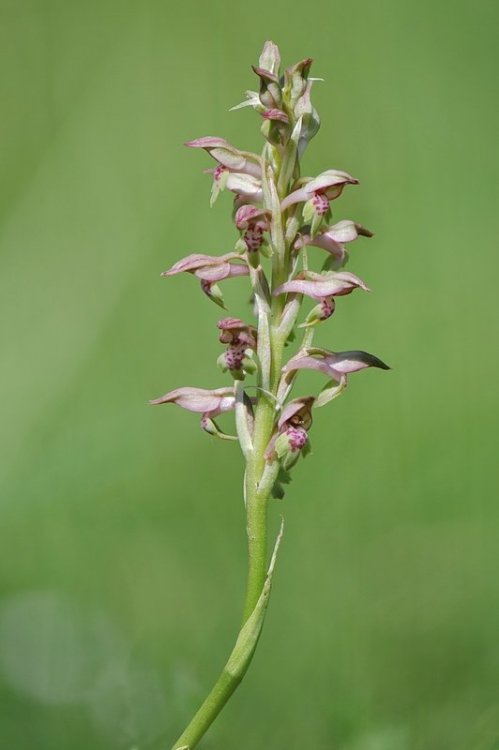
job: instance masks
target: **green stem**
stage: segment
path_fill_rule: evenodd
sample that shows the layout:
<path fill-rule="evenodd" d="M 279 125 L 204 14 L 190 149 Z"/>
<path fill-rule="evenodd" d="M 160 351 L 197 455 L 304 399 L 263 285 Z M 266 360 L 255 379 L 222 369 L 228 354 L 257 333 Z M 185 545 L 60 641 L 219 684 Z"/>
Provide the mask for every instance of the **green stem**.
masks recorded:
<path fill-rule="evenodd" d="M 251 445 L 245 452 L 246 463 L 245 488 L 248 547 L 248 572 L 242 626 L 232 652 L 222 672 L 210 692 L 185 730 L 173 746 L 172 750 L 193 750 L 220 712 L 243 678 L 251 662 L 262 627 L 270 590 L 272 570 L 282 531 L 278 538 L 269 570 L 267 571 L 268 548 L 267 509 L 271 486 L 269 481 L 263 482 L 261 492 L 259 487 L 266 465 L 265 452 L 273 433 L 276 416 L 275 399 L 260 391 L 255 411 L 255 419 Z M 282 358 L 285 341 L 280 331 L 284 300 L 284 296 L 272 297 L 271 308 L 264 301 L 264 293 L 260 287 L 260 280 L 257 272 L 252 272 L 251 276 L 255 294 L 260 296 L 258 333 L 259 348 L 258 353 L 261 364 L 260 385 L 269 390 L 272 396 L 276 396 L 281 373 Z M 279 210 L 279 199 L 274 183 L 270 188 L 274 192 L 272 289 L 276 288 L 287 279 L 289 261 L 289 243 L 284 235 L 283 218 Z M 262 374 L 265 355 L 270 356 L 269 366 L 263 381 Z M 285 158 L 273 178 L 278 181 L 280 171 L 288 168 Z M 269 351 L 260 351 L 263 344 Z"/>
<path fill-rule="evenodd" d="M 248 460 L 246 474 L 246 501 L 248 552 L 248 570 L 247 587 L 243 615 L 243 623 L 248 619 L 254 609 L 261 593 L 266 574 L 267 556 L 267 513 L 268 495 L 261 496 L 258 491 L 258 484 L 262 476 L 265 465 L 265 458 L 264 454 L 272 433 L 275 412 L 273 404 L 267 395 L 261 394 L 255 415 L 254 446 L 253 451 Z"/>
<path fill-rule="evenodd" d="M 257 490 L 265 465 L 264 453 L 272 432 L 274 417 L 274 408 L 268 397 L 262 395 L 256 410 L 253 449 L 248 456 L 246 478 L 246 499 L 249 560 L 247 588 L 243 619 L 243 625 L 235 646 L 224 669 L 207 697 L 185 730 L 173 746 L 172 750 L 192 750 L 202 737 L 216 718 L 243 678 L 251 662 L 263 623 L 264 609 L 259 613 L 259 607 L 269 576 L 267 572 L 267 513 L 268 493 L 262 495 Z M 261 606 L 265 606 L 268 595 Z M 268 591 L 270 594 L 270 580 Z"/>

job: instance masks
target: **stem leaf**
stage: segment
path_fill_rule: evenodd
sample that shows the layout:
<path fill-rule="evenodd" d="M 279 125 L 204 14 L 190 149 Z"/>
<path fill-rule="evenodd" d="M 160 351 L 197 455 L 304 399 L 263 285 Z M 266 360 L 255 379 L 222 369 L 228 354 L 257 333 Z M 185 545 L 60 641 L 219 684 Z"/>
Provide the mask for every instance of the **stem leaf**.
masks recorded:
<path fill-rule="evenodd" d="M 240 678 L 246 670 L 248 661 L 252 656 L 256 648 L 262 629 L 270 595 L 272 583 L 272 578 L 279 548 L 282 539 L 284 526 L 284 521 L 282 519 L 280 529 L 275 544 L 271 560 L 262 592 L 252 613 L 246 621 L 240 632 L 231 655 L 225 667 L 225 671 L 235 678 Z"/>

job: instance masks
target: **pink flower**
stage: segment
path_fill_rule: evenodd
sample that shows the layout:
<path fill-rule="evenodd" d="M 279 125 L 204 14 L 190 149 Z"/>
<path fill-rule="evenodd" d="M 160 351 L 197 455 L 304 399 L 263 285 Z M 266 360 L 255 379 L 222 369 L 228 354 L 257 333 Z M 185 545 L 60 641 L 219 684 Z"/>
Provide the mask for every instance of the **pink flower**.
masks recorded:
<path fill-rule="evenodd" d="M 184 144 L 191 148 L 204 148 L 218 163 L 217 168 L 205 170 L 206 172 L 213 175 L 213 183 L 210 203 L 213 205 L 221 191 L 227 189 L 249 200 L 260 201 L 263 195 L 261 181 L 261 158 L 253 153 L 239 150 L 223 139 L 217 137 L 208 136 L 190 141 Z"/>
<path fill-rule="evenodd" d="M 213 176 L 212 193 L 211 191 L 210 205 L 213 205 L 222 191 L 226 189 L 236 194 L 236 200 L 240 200 L 250 201 L 257 203 L 261 202 L 263 198 L 263 193 L 261 180 L 248 174 L 231 172 L 220 164 L 216 169 L 209 169 L 204 171 Z"/>
<path fill-rule="evenodd" d="M 372 237 L 373 233 L 361 225 L 350 220 L 343 220 L 312 236 L 307 232 L 300 234 L 294 245 L 294 249 L 298 250 L 307 245 L 311 245 L 322 248 L 332 255 L 335 259 L 337 267 L 341 267 L 345 262 L 347 258 L 347 251 L 343 244 L 356 240 L 359 236 Z"/>
<path fill-rule="evenodd" d="M 281 204 L 282 211 L 297 203 L 304 203 L 303 212 L 303 217 L 306 222 L 310 222 L 310 235 L 315 235 L 329 211 L 329 205 L 331 201 L 339 197 L 347 184 L 358 184 L 358 180 L 345 172 L 336 170 L 327 170 L 314 179 L 309 179 L 300 187 L 285 197 Z"/>
<path fill-rule="evenodd" d="M 192 254 L 180 260 L 169 269 L 160 275 L 167 277 L 184 272 L 191 273 L 200 279 L 203 292 L 219 306 L 224 307 L 222 293 L 215 282 L 238 276 L 249 275 L 249 270 L 246 263 L 241 263 L 241 256 L 233 252 L 220 256 L 213 256 L 202 254 Z"/>
<path fill-rule="evenodd" d="M 202 428 L 209 432 L 212 432 L 212 418 L 235 408 L 235 397 L 233 387 L 228 387 L 209 390 L 201 388 L 191 387 L 181 387 L 170 392 L 159 398 L 150 401 L 150 405 L 158 405 L 168 403 L 174 403 L 183 408 L 189 411 L 202 414 L 201 424 Z"/>
<path fill-rule="evenodd" d="M 336 382 L 346 384 L 348 374 L 370 367 L 375 367 L 387 370 L 391 368 L 374 355 L 361 351 L 348 351 L 336 353 L 316 347 L 303 350 L 293 357 L 283 368 L 284 373 L 302 369 L 318 370 Z"/>
<path fill-rule="evenodd" d="M 261 178 L 261 160 L 259 156 L 253 153 L 240 150 L 233 146 L 224 139 L 210 136 L 206 136 L 201 138 L 186 142 L 185 145 L 191 148 L 202 148 L 226 170 L 233 172 L 250 175 L 257 178 Z"/>
<path fill-rule="evenodd" d="M 318 300 L 335 296 L 343 296 L 349 294 L 356 288 L 360 288 L 366 291 L 370 291 L 369 287 L 358 277 L 352 273 L 344 271 L 342 272 L 334 272 L 318 273 L 307 271 L 301 273 L 294 279 L 283 284 L 276 288 L 272 295 L 277 296 L 284 293 L 296 293 L 303 294 L 312 298 Z"/>
<path fill-rule="evenodd" d="M 257 332 L 255 327 L 247 324 L 238 318 L 228 317 L 219 321 L 217 325 L 221 332 L 218 340 L 222 343 L 237 345 L 244 344 L 247 348 L 256 349 L 256 340 Z"/>
<path fill-rule="evenodd" d="M 281 209 L 284 210 L 294 204 L 303 202 L 312 201 L 317 212 L 325 213 L 329 207 L 329 202 L 340 196 L 343 189 L 347 184 L 358 184 L 358 180 L 347 173 L 343 171 L 335 170 L 327 170 L 316 177 L 310 180 L 304 185 L 291 193 L 281 202 Z"/>
<path fill-rule="evenodd" d="M 283 409 L 277 424 L 277 430 L 273 436 L 266 450 L 265 455 L 267 461 L 279 459 L 281 467 L 286 472 L 295 464 L 301 454 L 305 455 L 309 450 L 308 432 L 312 424 L 311 410 L 316 398 L 311 396 L 296 399 L 288 403 Z M 278 482 L 278 491 L 276 496 L 281 497 L 284 493 Z M 286 477 L 280 476 L 281 482 L 289 481 Z"/>
<path fill-rule="evenodd" d="M 311 311 L 302 327 L 314 325 L 331 317 L 335 309 L 334 297 L 348 295 L 357 288 L 370 291 L 366 284 L 357 276 L 349 272 L 326 272 L 321 274 L 309 271 L 305 271 L 299 274 L 296 278 L 281 285 L 274 290 L 273 296 L 286 293 L 294 293 L 303 294 L 319 301 L 320 304 Z"/>
<path fill-rule="evenodd" d="M 228 345 L 226 352 L 218 358 L 218 363 L 223 371 L 229 370 L 234 378 L 240 380 L 244 379 L 245 374 L 251 374 L 255 372 L 257 367 L 251 356 L 252 351 L 256 350 L 257 340 L 257 331 L 255 327 L 250 325 L 245 324 L 242 320 L 235 318 L 225 318 L 217 323 L 218 327 L 221 331 L 219 338 L 220 342 Z"/>
<path fill-rule="evenodd" d="M 249 253 L 258 251 L 264 242 L 264 232 L 269 230 L 269 224 L 268 211 L 250 204 L 244 204 L 238 208 L 234 217 L 234 221 L 238 229 L 242 231 L 243 249 L 248 251 Z"/>

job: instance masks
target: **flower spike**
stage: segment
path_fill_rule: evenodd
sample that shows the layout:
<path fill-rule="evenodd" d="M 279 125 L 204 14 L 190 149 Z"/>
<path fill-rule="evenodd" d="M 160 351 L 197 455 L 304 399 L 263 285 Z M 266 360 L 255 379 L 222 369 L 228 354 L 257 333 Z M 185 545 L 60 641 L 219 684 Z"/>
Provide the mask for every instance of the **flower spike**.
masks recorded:
<path fill-rule="evenodd" d="M 257 645 L 269 599 L 276 556 L 282 534 L 282 527 L 268 567 L 267 517 L 272 498 L 282 498 L 296 463 L 309 452 L 313 410 L 334 400 L 346 387 L 349 374 L 368 368 L 390 369 L 382 360 L 364 351 L 332 351 L 312 346 L 316 325 L 332 316 L 338 298 L 348 297 L 356 290 L 370 291 L 360 276 L 342 269 L 348 259 L 347 244 L 373 233 L 348 218 L 332 222 L 331 202 L 339 198 L 346 186 L 359 184 L 357 179 L 344 170 L 328 169 L 313 177 L 301 177 L 301 162 L 305 150 L 320 128 L 320 118 L 312 102 L 313 82 L 320 79 L 309 77 L 313 58 L 307 57 L 281 70 L 281 55 L 276 43 L 267 39 L 255 67 L 258 91 L 246 90 L 245 101 L 231 109 L 251 108 L 257 113 L 264 144 L 260 154 L 240 150 L 222 137 L 207 136 L 186 142 L 187 147 L 205 151 L 213 161 L 205 173 L 212 175 L 211 205 L 223 190 L 232 193 L 232 219 L 236 237 L 220 256 L 195 252 L 177 261 L 161 275 L 168 277 L 187 272 L 197 278 L 204 293 L 217 305 L 226 308 L 218 284 L 230 278 L 243 277 L 250 289 L 241 296 L 237 308 L 217 322 L 217 336 L 224 349 L 216 361 L 230 385 L 214 389 L 179 387 L 150 403 L 173 404 L 200 415 L 204 431 L 225 441 L 237 440 L 245 466 L 243 489 L 248 545 L 248 575 L 242 627 L 222 675 L 171 750 L 193 750 L 244 676 Z M 317 370 L 326 376 L 326 384 L 317 394 L 290 399 L 289 394 L 304 370 Z M 234 412 L 236 437 L 221 431 L 214 419 L 225 412 Z M 321 273 L 309 266 L 308 245 L 326 251 Z M 313 300 L 315 306 L 300 324 L 300 311 L 306 296 Z M 289 357 L 287 347 L 301 333 L 303 338 L 296 354 Z M 252 305 L 247 313 L 241 312 L 245 303 Z"/>

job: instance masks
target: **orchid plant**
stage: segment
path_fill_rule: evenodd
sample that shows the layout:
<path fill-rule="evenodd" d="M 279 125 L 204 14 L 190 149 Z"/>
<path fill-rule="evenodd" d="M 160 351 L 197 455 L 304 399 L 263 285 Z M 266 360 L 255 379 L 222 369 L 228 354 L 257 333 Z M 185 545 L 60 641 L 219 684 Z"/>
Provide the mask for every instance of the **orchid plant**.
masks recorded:
<path fill-rule="evenodd" d="M 248 277 L 254 307 L 255 325 L 233 317 L 224 317 L 218 324 L 220 342 L 227 348 L 217 362 L 230 381 L 219 388 L 179 387 L 152 401 L 153 405 L 171 403 L 201 415 L 201 428 L 216 438 L 238 441 L 245 463 L 244 492 L 249 558 L 246 594 L 241 629 L 230 657 L 210 693 L 175 744 L 172 750 L 193 750 L 244 677 L 257 646 L 268 603 L 276 557 L 282 535 L 282 524 L 269 561 L 267 515 L 272 498 L 282 498 L 297 460 L 308 453 L 313 411 L 327 404 L 344 392 L 349 374 L 370 367 L 389 369 L 378 357 L 360 350 L 336 352 L 313 346 L 314 331 L 334 314 L 337 298 L 369 288 L 356 274 L 342 270 L 349 259 L 346 244 L 373 234 L 355 221 L 342 220 L 332 224 L 332 204 L 347 186 L 358 184 L 358 180 L 342 170 L 328 169 L 314 178 L 301 176 L 300 163 L 306 147 L 319 129 L 320 121 L 310 97 L 314 79 L 309 76 L 312 59 L 306 58 L 280 73 L 280 52 L 272 41 L 265 42 L 256 72 L 260 91 L 246 91 L 246 100 L 232 109 L 250 106 L 260 115 L 265 143 L 260 155 L 238 149 L 220 137 L 205 137 L 187 142 L 187 147 L 204 150 L 214 161 L 211 201 L 212 205 L 223 190 L 234 194 L 233 222 L 240 235 L 233 250 L 220 256 L 193 253 L 174 264 L 163 276 L 189 273 L 198 278 L 203 292 L 212 302 L 226 309 L 219 282 L 242 276 Z M 327 378 L 320 393 L 288 399 L 300 370 L 316 370 Z M 309 246 L 326 251 L 321 271 L 310 270 L 307 255 Z M 215 419 L 229 410 L 234 412 L 236 435 L 224 433 Z M 301 331 L 303 337 L 295 352 L 286 362 L 285 351 Z M 316 303 L 299 323 L 302 304 L 307 296 Z"/>

